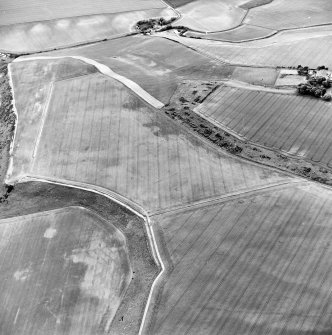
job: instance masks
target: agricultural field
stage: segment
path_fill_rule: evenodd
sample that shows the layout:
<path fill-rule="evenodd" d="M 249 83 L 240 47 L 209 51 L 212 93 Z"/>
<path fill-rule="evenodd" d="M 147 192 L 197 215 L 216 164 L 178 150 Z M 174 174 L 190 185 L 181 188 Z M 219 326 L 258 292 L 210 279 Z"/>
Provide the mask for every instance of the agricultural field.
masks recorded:
<path fill-rule="evenodd" d="M 138 11 L 133 11 L 121 13 L 91 15 L 76 17 L 63 18 L 56 20 L 33 22 L 11 25 L 0 26 L 0 39 L 1 41 L 0 50 L 10 52 L 21 53 L 42 51 L 57 48 L 61 48 L 78 44 L 82 44 L 98 40 L 108 39 L 130 34 L 135 32 L 135 27 L 136 22 L 153 17 L 163 17 L 167 19 L 176 16 L 175 12 L 169 8 L 157 8 Z"/>
<path fill-rule="evenodd" d="M 324 86 L 330 94 L 332 34 L 332 5 L 326 0 L 88 0 L 4 0 L 0 6 L 0 167 L 0 308 L 0 335 L 266 335 L 332 335 L 332 244 L 332 107 L 328 94 L 322 99 L 298 94 L 307 92 L 303 86 L 295 87 L 303 80 L 319 85 L 325 76 Z M 311 93 L 325 92 L 307 86 Z"/>
<path fill-rule="evenodd" d="M 238 27 L 234 29 L 228 30 L 222 32 L 205 34 L 191 31 L 188 31 L 184 36 L 193 37 L 198 37 L 203 39 L 214 40 L 226 41 L 235 42 L 240 42 L 248 40 L 256 39 L 265 38 L 277 32 L 274 30 L 261 27 L 253 26 L 245 24 Z"/>
<path fill-rule="evenodd" d="M 46 54 L 50 56 L 65 56 L 76 55 L 86 57 L 94 60 L 109 67 L 119 74 L 129 78 L 137 83 L 153 96 L 165 104 L 169 102 L 179 83 L 184 79 L 213 80 L 218 80 L 228 78 L 234 70 L 229 67 L 221 66 L 216 62 L 196 53 L 196 52 L 170 40 L 158 37 L 154 38 L 150 38 L 143 36 L 132 36 L 109 41 L 95 45 L 51 52 Z"/>
<path fill-rule="evenodd" d="M 13 84 L 15 88 L 14 96 L 15 100 L 15 106 L 18 111 L 25 111 L 19 114 L 19 120 L 17 124 L 15 139 L 14 152 L 19 148 L 21 166 L 15 166 L 14 174 L 20 174 L 20 171 L 25 171 L 29 165 L 34 149 L 34 142 L 38 133 L 41 129 L 43 117 L 48 107 L 50 97 L 54 81 L 74 77 L 90 74 L 96 71 L 95 67 L 86 64 L 82 62 L 67 58 L 62 60 L 38 61 L 31 61 L 28 67 L 22 63 L 15 64 L 15 70 L 10 72 Z"/>
<path fill-rule="evenodd" d="M 166 7 L 165 3 L 159 0 L 146 0 L 142 1 L 128 0 L 116 0 L 108 1 L 104 0 L 86 1 L 74 0 L 70 1 L 62 0 L 56 2 L 48 0 L 33 0 L 29 1 L 21 0 L 3 0 L 1 4 L 0 21 L 0 26 L 11 25 L 21 23 L 59 19 L 65 18 L 99 14 L 107 14 L 131 11 L 153 9 Z"/>
<path fill-rule="evenodd" d="M 29 128 L 22 129 L 22 133 L 17 138 L 30 138 L 26 143 L 30 151 L 23 151 L 18 147 L 14 156 L 14 170 L 11 180 L 16 180 L 27 174 L 54 179 L 69 180 L 103 187 L 116 192 L 134 201 L 150 211 L 193 202 L 265 185 L 284 182 L 290 178 L 280 174 L 234 158 L 215 149 L 178 127 L 163 114 L 152 109 L 127 90 L 122 84 L 98 74 L 54 82 L 42 132 L 35 131 L 31 133 Z M 26 113 L 24 109 L 18 111 L 18 115 Z M 24 62 L 25 66 L 29 66 L 29 62 Z M 16 63 L 12 63 L 15 72 Z M 17 69 L 18 73 L 21 65 L 23 61 Z"/>
<path fill-rule="evenodd" d="M 79 207 L 67 207 L 69 208 L 38 213 L 0 220 L 0 255 L 1 261 L 0 276 L 1 280 L 0 333 L 5 334 L 87 334 L 107 332 L 131 280 L 132 272 L 124 234 L 92 212 Z"/>
<path fill-rule="evenodd" d="M 159 303 L 155 310 L 151 326 L 147 334 L 235 334 L 329 334 L 331 330 L 330 317 L 332 310 L 331 300 L 332 288 L 330 260 L 332 253 L 331 242 L 332 232 L 331 191 L 308 183 L 301 185 L 272 189 L 258 194 L 257 192 L 235 199 L 160 215 L 153 217 L 153 224 L 158 227 L 165 255 L 171 264 L 167 279 L 161 293 Z"/>
<path fill-rule="evenodd" d="M 196 111 L 236 134 L 253 142 L 322 164 L 326 166 L 332 167 L 332 159 L 330 129 L 332 125 L 331 103 L 307 97 L 270 93 L 223 86 L 205 100 L 203 104 L 197 107 Z"/>
<path fill-rule="evenodd" d="M 136 214 L 114 201 L 103 195 L 76 188 L 42 182 L 35 182 L 29 182 L 19 183 L 15 185 L 15 189 L 11 192 L 7 202 L 1 204 L 0 216 L 0 220 L 18 217 L 33 215 L 40 212 L 61 212 L 63 208 L 80 208 L 84 207 L 86 212 L 98 213 L 98 218 L 102 217 L 101 222 L 107 222 L 107 226 L 115 227 L 126 237 L 126 247 L 128 251 L 132 273 L 130 283 L 113 319 L 111 326 L 111 332 L 120 335 L 137 335 L 142 321 L 142 315 L 146 307 L 148 298 L 154 281 L 160 271 L 158 264 L 154 258 L 151 251 L 151 245 L 149 241 L 144 220 Z"/>
<path fill-rule="evenodd" d="M 312 68 L 316 68 L 318 64 L 323 64 L 328 67 L 332 67 L 332 62 L 329 53 L 332 47 L 332 39 L 328 34 L 323 36 L 315 37 L 305 40 L 298 40 L 283 42 L 282 41 L 269 44 L 269 39 L 263 42 L 259 41 L 246 42 L 239 45 L 231 43 L 186 38 L 169 35 L 169 38 L 181 43 L 196 50 L 200 53 L 209 57 L 215 59 L 224 64 L 228 63 L 240 65 L 244 65 L 268 67 L 275 67 L 279 66 L 290 67 L 298 66 L 300 64 L 305 64 Z"/>
<path fill-rule="evenodd" d="M 220 31 L 233 28 L 240 25 L 246 13 L 246 11 L 236 6 L 239 1 L 232 2 L 228 1 L 200 0 L 198 0 L 193 2 L 187 3 L 177 7 L 177 11 L 181 12 L 181 18 L 176 22 L 193 30 L 205 32 Z"/>
<path fill-rule="evenodd" d="M 330 13 L 332 9 L 332 4 L 330 1 L 320 0 L 294 0 L 290 1 L 286 0 L 275 0 L 269 4 L 251 9 L 246 17 L 244 23 L 255 25 L 271 29 L 279 30 L 312 26 L 332 23 L 332 18 Z"/>

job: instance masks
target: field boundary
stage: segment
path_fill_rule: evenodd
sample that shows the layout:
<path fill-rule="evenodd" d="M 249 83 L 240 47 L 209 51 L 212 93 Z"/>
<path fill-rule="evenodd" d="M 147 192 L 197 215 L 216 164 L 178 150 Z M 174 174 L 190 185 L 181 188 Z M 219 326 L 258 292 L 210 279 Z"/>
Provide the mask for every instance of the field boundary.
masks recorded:
<path fill-rule="evenodd" d="M 17 131 L 18 119 L 18 115 L 16 107 L 15 97 L 13 81 L 12 80 L 11 63 L 9 63 L 7 67 L 8 71 L 8 75 L 9 85 L 11 89 L 12 101 L 12 110 L 15 116 L 15 120 L 14 129 L 12 136 L 12 137 L 9 150 L 9 159 L 7 171 L 5 175 L 5 182 L 12 175 L 13 169 L 13 159 L 14 145 Z"/>
<path fill-rule="evenodd" d="M 272 151 L 277 154 L 282 154 L 290 158 L 295 159 L 299 161 L 303 161 L 313 165 L 316 165 L 323 168 L 331 169 L 331 168 L 319 162 L 312 161 L 308 158 L 302 157 L 274 147 L 269 147 L 264 145 L 257 142 L 252 141 L 245 137 L 241 136 L 232 130 L 228 128 L 222 124 L 218 121 L 202 113 L 196 109 L 197 107 L 193 109 L 194 114 L 195 113 L 206 120 L 222 130 L 227 133 L 228 133 L 240 141 L 245 142 L 256 147 Z M 267 164 L 257 163 L 266 166 L 273 168 L 273 167 Z M 280 168 L 280 170 L 286 173 L 288 172 Z M 272 94 L 275 92 L 267 92 Z M 279 170 L 276 166 L 275 168 Z M 311 181 L 314 182 L 314 180 Z M 300 177 L 302 176 L 297 176 Z"/>
<path fill-rule="evenodd" d="M 263 193 L 271 191 L 271 189 L 280 189 L 287 188 L 293 185 L 306 185 L 311 183 L 310 181 L 306 181 L 298 179 L 295 179 L 286 181 L 283 182 L 275 183 L 255 188 L 255 187 L 248 189 L 248 188 L 241 191 L 233 192 L 223 195 L 206 199 L 201 200 L 188 204 L 170 207 L 153 212 L 150 213 L 150 217 L 162 215 L 169 213 L 180 212 L 193 209 L 210 206 L 215 204 L 222 203 L 239 199 L 254 195 Z"/>
<path fill-rule="evenodd" d="M 153 107 L 159 109 L 163 108 L 164 104 L 160 101 L 155 98 L 146 91 L 140 86 L 136 83 L 130 79 L 118 74 L 112 70 L 107 66 L 96 61 L 85 57 L 79 56 L 34 56 L 32 57 L 23 57 L 17 58 L 12 62 L 20 62 L 36 60 L 58 59 L 71 58 L 76 59 L 88 64 L 92 65 L 101 73 L 106 76 L 114 79 L 120 82 Z"/>
<path fill-rule="evenodd" d="M 148 237 L 151 252 L 157 266 L 161 268 L 161 270 L 153 282 L 150 291 L 143 315 L 138 335 L 142 335 L 148 324 L 146 324 L 146 320 L 150 311 L 150 305 L 152 305 L 158 294 L 158 287 L 163 279 L 165 273 L 167 269 L 160 254 L 153 227 L 151 223 L 150 217 L 146 211 L 140 206 L 132 201 L 117 193 L 103 188 L 81 183 L 74 183 L 63 180 L 58 180 L 47 178 L 41 178 L 37 176 L 29 176 L 27 175 L 18 181 L 18 183 L 30 182 L 31 181 L 46 183 L 75 188 L 98 194 L 106 197 L 129 210 L 144 220 Z"/>

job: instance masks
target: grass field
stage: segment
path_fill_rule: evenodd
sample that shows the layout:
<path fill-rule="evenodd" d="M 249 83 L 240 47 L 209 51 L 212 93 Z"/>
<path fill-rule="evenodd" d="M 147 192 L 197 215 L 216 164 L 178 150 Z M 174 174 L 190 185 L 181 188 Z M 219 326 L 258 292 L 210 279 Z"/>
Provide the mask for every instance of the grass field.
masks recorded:
<path fill-rule="evenodd" d="M 291 2 L 287 0 L 274 0 L 272 3 L 259 7 L 251 9 L 244 22 L 250 24 L 277 30 L 289 28 L 296 28 L 322 24 L 332 23 L 332 18 L 330 13 L 332 9 L 332 2 L 323 0 L 292 0 Z"/>
<path fill-rule="evenodd" d="M 91 212 L 79 207 L 69 207 L 65 209 L 0 220 L 0 256 L 1 260 L 0 283 L 1 290 L 0 323 L 0 333 L 5 334 L 93 334 L 100 334 L 108 331 L 113 318 L 131 280 L 131 268 L 128 256 L 125 238 L 119 230 Z"/>
<path fill-rule="evenodd" d="M 165 254 L 168 254 L 172 263 L 172 269 L 163 289 L 149 334 L 205 334 L 251 335 L 264 334 L 300 335 L 305 334 L 331 334 L 330 315 L 332 311 L 331 299 L 332 295 L 332 287 L 330 262 L 332 254 L 331 242 L 332 232 L 331 192 L 319 187 L 307 184 L 303 186 L 281 188 L 212 205 L 153 217 L 153 224 L 160 226 L 165 247 Z"/>
<path fill-rule="evenodd" d="M 14 173 L 11 179 L 16 179 L 20 173 L 63 179 L 92 184 L 111 189 L 129 198 L 151 210 L 184 204 L 249 188 L 262 186 L 286 180 L 284 176 L 242 161 L 219 152 L 206 145 L 200 140 L 177 127 L 166 116 L 149 108 L 119 83 L 113 80 L 98 74 L 53 83 L 53 89 L 42 133 L 34 131 L 31 133 L 28 127 L 18 129 L 18 138 L 30 138 L 24 143 L 30 151 L 22 151 L 19 146 L 14 158 Z M 18 109 L 19 118 L 27 111 Z M 36 147 L 36 137 L 41 136 Z M 25 159 L 29 159 L 29 164 L 25 164 Z M 18 95 L 25 96 L 22 90 Z M 29 63 L 24 63 L 27 68 Z"/>
<path fill-rule="evenodd" d="M 275 67 L 280 66 L 297 66 L 300 64 L 305 64 L 312 68 L 316 68 L 319 64 L 323 64 L 328 67 L 332 67 L 332 62 L 329 53 L 332 47 L 332 40 L 331 36 L 325 36 L 315 37 L 305 40 L 282 41 L 274 43 L 269 39 L 262 41 L 245 42 L 238 45 L 213 41 L 177 37 L 169 36 L 173 39 L 198 51 L 203 54 L 216 59 L 223 63 L 241 64 L 255 66 L 271 66 Z"/>
<path fill-rule="evenodd" d="M 175 12 L 169 8 L 157 8 L 155 9 L 149 9 L 138 11 L 132 11 L 123 13 L 90 15 L 86 16 L 66 18 L 56 20 L 0 26 L 0 38 L 1 42 L 0 49 L 11 52 L 28 52 L 48 50 L 54 48 L 74 45 L 99 40 L 112 38 L 133 32 L 135 24 L 140 20 L 155 17 L 163 17 L 168 18 L 176 16 Z"/>
<path fill-rule="evenodd" d="M 228 129 L 251 141 L 309 159 L 332 167 L 332 158 L 330 130 L 332 124 L 331 103 L 324 102 L 313 98 L 289 95 L 285 95 L 234 88 L 225 86 L 221 88 L 213 94 L 201 105 L 197 107 L 197 111 Z"/>
<path fill-rule="evenodd" d="M 234 71 L 231 76 L 231 79 L 240 81 L 254 85 L 261 85 L 273 86 L 275 83 L 278 76 L 279 71 L 275 69 L 271 68 L 256 68 L 250 67 L 252 68 L 242 67 L 235 67 Z"/>
<path fill-rule="evenodd" d="M 32 0 L 28 2 L 24 0 L 3 0 L 1 4 L 0 21 L 0 26 L 20 23 L 50 20 L 64 18 L 98 14 L 102 13 L 107 14 L 130 11 L 151 9 L 158 8 L 166 8 L 165 3 L 159 0 L 146 0 L 142 1 L 128 0 L 114 0 L 110 1 L 104 0 L 96 0 L 92 2 L 87 0 L 82 1 L 78 0 L 67 1 L 63 0 L 58 1 L 42 0 Z"/>

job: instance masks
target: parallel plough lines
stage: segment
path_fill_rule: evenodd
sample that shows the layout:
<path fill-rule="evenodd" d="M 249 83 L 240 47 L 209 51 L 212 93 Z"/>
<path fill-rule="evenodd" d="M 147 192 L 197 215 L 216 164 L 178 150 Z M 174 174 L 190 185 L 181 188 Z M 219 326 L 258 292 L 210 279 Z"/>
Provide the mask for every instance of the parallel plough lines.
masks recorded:
<path fill-rule="evenodd" d="M 175 266 L 166 283 L 158 310 L 155 315 L 156 322 L 150 334 L 287 334 L 291 331 L 324 331 L 328 325 L 330 307 L 326 302 L 331 293 L 331 282 L 329 262 L 332 250 L 329 242 L 332 236 L 332 227 L 326 219 L 331 215 L 331 202 L 327 197 L 318 195 L 320 191 L 300 187 L 285 189 L 258 196 L 253 196 L 242 202 L 237 201 L 188 211 L 171 215 L 154 217 L 154 221 L 162 226 L 167 247 Z"/>
<path fill-rule="evenodd" d="M 323 64 L 332 68 L 331 58 L 328 54 L 332 47 L 332 40 L 330 36 L 316 37 L 298 41 L 294 41 L 286 43 L 279 43 L 263 46 L 255 46 L 255 42 L 242 43 L 239 46 L 220 42 L 204 40 L 198 40 L 187 38 L 170 36 L 169 38 L 196 50 L 201 53 L 211 58 L 216 59 L 224 63 L 255 66 L 271 66 L 275 67 L 280 66 L 296 66 L 299 64 L 305 64 L 313 68 L 317 68 L 317 64 Z"/>
<path fill-rule="evenodd" d="M 229 130 L 251 141 L 259 144 L 313 160 L 332 167 L 332 157 L 330 131 L 332 124 L 332 111 L 331 104 L 312 98 L 247 90 L 224 86 L 208 97 L 201 105 L 197 107 L 196 111 Z"/>
<path fill-rule="evenodd" d="M 156 210 L 216 197 L 229 193 L 286 181 L 287 177 L 225 155 L 213 149 L 175 125 L 165 116 L 150 109 L 134 95 L 130 94 L 125 87 L 113 80 L 97 74 L 78 78 L 55 82 L 53 86 L 53 92 L 46 118 L 33 168 L 25 173 L 37 176 L 86 183 L 103 187 L 117 192 L 144 206 L 149 210 Z"/>

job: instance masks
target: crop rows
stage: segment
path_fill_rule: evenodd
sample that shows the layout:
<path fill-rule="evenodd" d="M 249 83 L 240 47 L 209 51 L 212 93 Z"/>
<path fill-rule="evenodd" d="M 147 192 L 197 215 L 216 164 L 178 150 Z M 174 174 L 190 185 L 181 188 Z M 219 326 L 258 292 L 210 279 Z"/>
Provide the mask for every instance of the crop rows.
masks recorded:
<path fill-rule="evenodd" d="M 223 87 L 207 98 L 196 110 L 210 119 L 215 121 L 224 127 L 251 141 L 309 159 L 332 167 L 332 154 L 330 132 L 332 124 L 331 104 L 311 98 L 289 95 L 285 95 L 227 87 Z"/>
<path fill-rule="evenodd" d="M 242 64 L 256 66 L 286 66 L 297 66 L 300 64 L 305 64 L 315 69 L 320 64 L 328 67 L 332 67 L 332 62 L 329 53 L 332 47 L 332 39 L 327 35 L 322 37 L 310 38 L 305 41 L 301 40 L 288 43 L 278 43 L 271 45 L 266 45 L 261 47 L 255 46 L 255 42 L 250 42 L 250 45 L 243 43 L 241 45 L 227 44 L 221 42 L 191 39 L 178 37 L 171 37 L 185 45 L 193 48 L 203 54 L 211 58 L 218 60 L 223 63 Z"/>
<path fill-rule="evenodd" d="M 253 187 L 257 187 L 285 180 L 284 176 L 220 153 L 201 142 L 201 140 L 174 125 L 165 115 L 150 109 L 120 84 L 99 74 L 54 83 L 52 97 L 50 101 L 44 126 L 34 160 L 31 154 L 38 133 L 27 127 L 18 136 L 22 138 L 27 136 L 32 139 L 26 145 L 31 147 L 29 159 L 32 167 L 25 165 L 23 173 L 88 183 L 111 189 L 133 200 L 149 209 L 166 208 Z M 22 166 L 21 157 L 26 157 L 18 147 L 14 161 L 14 168 Z M 26 112 L 22 109 L 18 114 Z"/>
<path fill-rule="evenodd" d="M 164 287 L 158 309 L 154 315 L 155 321 L 150 330 L 150 334 L 218 334 L 241 335 L 304 333 L 324 333 L 329 327 L 331 308 L 330 300 L 332 295 L 331 268 L 329 264 L 332 251 L 330 243 L 332 231 L 327 219 L 331 214 L 331 205 L 330 194 L 324 196 L 320 188 L 297 187 L 283 189 L 226 203 L 154 217 L 154 221 L 161 226 L 168 251 L 174 266 Z"/>

